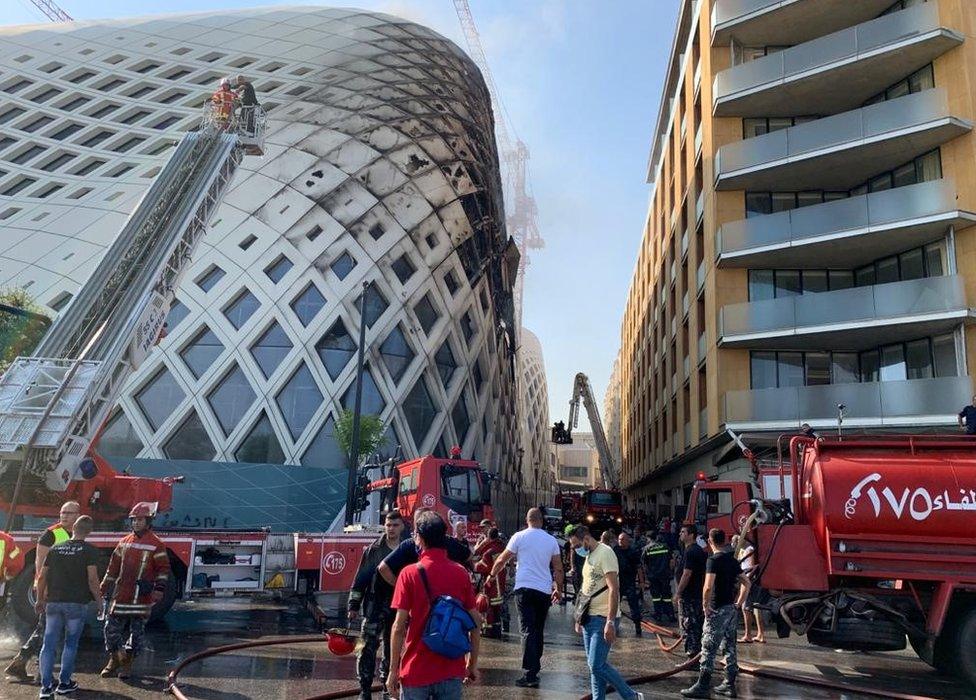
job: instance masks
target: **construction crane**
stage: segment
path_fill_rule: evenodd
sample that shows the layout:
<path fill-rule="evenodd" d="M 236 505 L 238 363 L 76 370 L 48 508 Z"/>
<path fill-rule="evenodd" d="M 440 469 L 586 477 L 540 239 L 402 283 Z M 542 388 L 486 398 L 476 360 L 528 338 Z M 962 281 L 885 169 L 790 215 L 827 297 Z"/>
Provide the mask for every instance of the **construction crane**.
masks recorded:
<path fill-rule="evenodd" d="M 514 300 L 516 327 L 521 329 L 522 303 L 525 273 L 529 262 L 528 250 L 544 248 L 544 241 L 537 223 L 538 212 L 536 202 L 530 191 L 527 170 L 530 155 L 528 147 L 516 135 L 513 142 L 506 124 L 505 113 L 476 28 L 468 0 L 453 0 L 470 56 L 481 71 L 489 89 L 496 128 L 496 139 L 505 168 L 507 197 L 506 202 L 506 225 L 519 250 L 520 257 L 517 277 L 514 290 Z"/>
<path fill-rule="evenodd" d="M 576 373 L 570 405 L 569 418 L 565 424 L 557 421 L 552 430 L 552 442 L 559 444 L 572 444 L 572 430 L 578 426 L 581 400 L 587 413 L 591 427 L 598 454 L 602 480 L 606 489 L 619 490 L 618 474 L 610 449 L 589 378 L 583 373 Z"/>
<path fill-rule="evenodd" d="M 52 22 L 69 22 L 74 19 L 56 4 L 50 0 L 31 0 L 32 4 L 38 9 Z"/>

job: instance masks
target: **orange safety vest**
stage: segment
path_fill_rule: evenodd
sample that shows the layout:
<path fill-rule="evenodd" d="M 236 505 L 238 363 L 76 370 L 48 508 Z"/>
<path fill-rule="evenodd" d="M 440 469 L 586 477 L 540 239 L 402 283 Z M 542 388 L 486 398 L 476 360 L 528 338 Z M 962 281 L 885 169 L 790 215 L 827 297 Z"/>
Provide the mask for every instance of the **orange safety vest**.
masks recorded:
<path fill-rule="evenodd" d="M 217 120 L 222 121 L 228 121 L 233 112 L 236 95 L 230 88 L 224 89 L 222 88 L 215 92 L 211 99 L 214 106 L 214 115 Z"/>
<path fill-rule="evenodd" d="M 19 572 L 22 567 L 22 563 L 19 559 L 21 553 L 12 536 L 5 532 L 0 531 L 0 582 L 14 578 Z"/>

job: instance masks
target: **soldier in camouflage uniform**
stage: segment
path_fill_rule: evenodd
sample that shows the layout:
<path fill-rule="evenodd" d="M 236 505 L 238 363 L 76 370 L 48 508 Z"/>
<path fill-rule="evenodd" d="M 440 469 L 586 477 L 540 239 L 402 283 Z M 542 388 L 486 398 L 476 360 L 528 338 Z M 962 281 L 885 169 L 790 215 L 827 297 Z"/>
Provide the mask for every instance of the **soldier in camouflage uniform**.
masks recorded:
<path fill-rule="evenodd" d="M 709 533 L 708 544 L 713 553 L 707 560 L 703 599 L 705 616 L 702 643 L 702 652 L 699 677 L 694 685 L 680 692 L 686 698 L 709 698 L 715 659 L 721 648 L 725 650 L 725 681 L 715 689 L 717 694 L 732 698 L 737 698 L 735 683 L 738 672 L 737 659 L 737 632 L 738 610 L 736 603 L 740 584 L 748 589 L 748 578 L 741 572 L 741 567 L 732 550 L 726 544 L 725 532 L 719 529 L 712 529 Z"/>
<path fill-rule="evenodd" d="M 370 700 L 376 669 L 376 657 L 382 638 L 383 648 L 383 658 L 380 668 L 381 681 L 385 685 L 389 668 L 390 636 L 394 615 L 390 608 L 392 597 L 392 587 L 377 574 L 377 567 L 403 540 L 404 522 L 400 513 L 394 510 L 387 513 L 384 522 L 384 534 L 368 547 L 364 553 L 349 596 L 348 609 L 349 626 L 362 614 L 361 635 L 363 643 L 357 658 L 357 674 L 360 687 L 360 700 Z"/>

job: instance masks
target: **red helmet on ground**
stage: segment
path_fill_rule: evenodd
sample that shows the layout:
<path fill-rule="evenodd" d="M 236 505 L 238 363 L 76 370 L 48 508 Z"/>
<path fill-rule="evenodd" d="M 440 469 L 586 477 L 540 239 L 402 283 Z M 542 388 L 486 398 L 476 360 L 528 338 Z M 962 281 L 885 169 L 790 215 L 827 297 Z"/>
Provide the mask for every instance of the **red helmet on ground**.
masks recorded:
<path fill-rule="evenodd" d="M 155 505 L 149 502 L 139 502 L 133 506 L 129 514 L 128 518 L 135 518 L 139 517 L 152 518 L 155 514 Z"/>
<path fill-rule="evenodd" d="M 327 646 L 332 655 L 343 656 L 351 654 L 355 649 L 355 638 L 346 631 L 337 629 L 333 629 L 326 632 Z"/>
<path fill-rule="evenodd" d="M 484 593 L 479 593 L 476 598 L 476 610 L 481 614 L 485 614 L 489 611 L 490 602 L 488 596 Z"/>

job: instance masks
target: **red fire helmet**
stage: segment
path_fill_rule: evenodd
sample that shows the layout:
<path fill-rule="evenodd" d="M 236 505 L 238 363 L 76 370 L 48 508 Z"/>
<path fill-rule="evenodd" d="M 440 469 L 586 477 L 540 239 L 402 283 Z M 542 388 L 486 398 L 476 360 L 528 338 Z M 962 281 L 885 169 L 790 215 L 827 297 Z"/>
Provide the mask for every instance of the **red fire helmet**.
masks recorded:
<path fill-rule="evenodd" d="M 476 603 L 475 607 L 480 614 L 486 614 L 488 611 L 490 603 L 488 596 L 484 593 L 479 593 L 476 598 Z"/>
<path fill-rule="evenodd" d="M 133 518 L 141 517 L 150 518 L 155 515 L 155 508 L 153 504 L 149 502 L 140 502 L 135 504 L 131 510 L 128 517 Z"/>
<path fill-rule="evenodd" d="M 355 638 L 346 631 L 338 629 L 332 629 L 326 632 L 327 646 L 332 655 L 343 656 L 351 654 L 355 649 Z"/>

